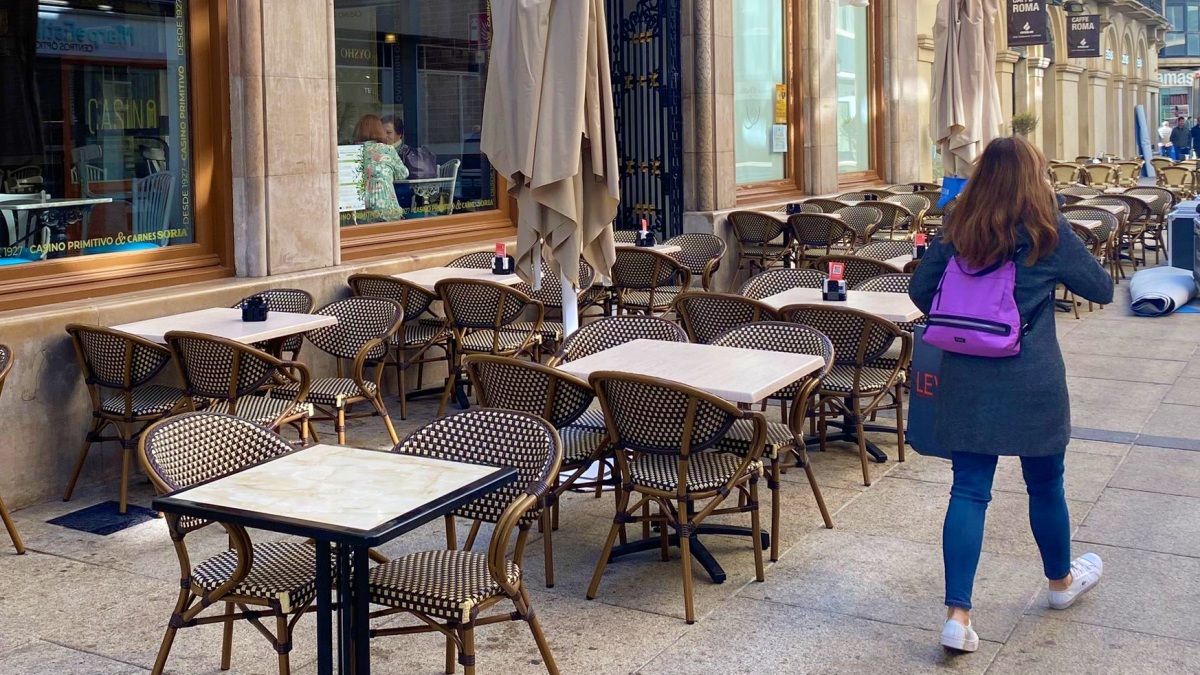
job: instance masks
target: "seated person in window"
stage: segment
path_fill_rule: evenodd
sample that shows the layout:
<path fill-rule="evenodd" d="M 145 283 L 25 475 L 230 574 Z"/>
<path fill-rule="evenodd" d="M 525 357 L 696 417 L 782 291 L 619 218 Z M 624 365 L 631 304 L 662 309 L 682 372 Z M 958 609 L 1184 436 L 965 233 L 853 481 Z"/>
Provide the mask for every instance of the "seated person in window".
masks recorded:
<path fill-rule="evenodd" d="M 389 143 L 383 122 L 377 115 L 367 114 L 360 119 L 354 130 L 352 142 L 363 144 L 363 172 L 365 205 L 374 220 L 389 221 L 404 219 L 404 211 L 400 206 L 393 186 L 395 181 L 407 179 L 409 172 L 394 148 Z"/>

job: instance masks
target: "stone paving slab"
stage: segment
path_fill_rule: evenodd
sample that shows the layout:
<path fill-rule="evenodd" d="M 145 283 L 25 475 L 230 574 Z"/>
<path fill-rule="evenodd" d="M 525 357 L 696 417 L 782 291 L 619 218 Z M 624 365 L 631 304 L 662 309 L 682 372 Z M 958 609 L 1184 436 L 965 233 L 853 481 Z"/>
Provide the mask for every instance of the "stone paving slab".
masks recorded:
<path fill-rule="evenodd" d="M 1200 643 L 1150 636 L 1145 634 L 1046 618 L 1028 617 L 1023 620 L 988 670 L 988 675 L 1027 675 L 1031 673 L 1053 673 L 1057 675 L 1157 675 L 1193 673 L 1200 662 Z"/>
<path fill-rule="evenodd" d="M 1200 453 L 1184 450 L 1139 446 L 1135 446 L 1110 483 L 1111 487 L 1189 497 L 1200 498 Z"/>
<path fill-rule="evenodd" d="M 1113 488 L 1108 488 L 1076 533 L 1076 539 L 1080 541 L 1190 556 L 1200 557 L 1200 499 Z"/>

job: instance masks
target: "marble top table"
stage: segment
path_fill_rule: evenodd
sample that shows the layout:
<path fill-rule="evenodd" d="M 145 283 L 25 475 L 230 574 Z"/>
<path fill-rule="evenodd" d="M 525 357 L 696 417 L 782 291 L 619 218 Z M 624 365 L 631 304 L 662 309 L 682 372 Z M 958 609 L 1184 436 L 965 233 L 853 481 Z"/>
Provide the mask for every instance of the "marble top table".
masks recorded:
<path fill-rule="evenodd" d="M 823 301 L 821 290 L 812 288 L 793 288 L 778 294 L 762 298 L 762 302 L 776 309 L 795 304 L 830 305 L 863 311 L 891 322 L 912 322 L 924 315 L 913 303 L 907 294 L 897 293 L 857 291 L 853 290 L 847 292 L 847 301 Z"/>
<path fill-rule="evenodd" d="M 681 251 L 681 247 L 677 245 L 657 244 L 652 247 L 637 247 L 636 243 L 622 242 L 615 243 L 616 248 L 647 248 L 662 254 L 669 255 Z"/>
<path fill-rule="evenodd" d="M 913 256 L 910 253 L 905 255 L 899 256 L 882 261 L 901 270 L 908 264 L 914 260 Z"/>
<path fill-rule="evenodd" d="M 825 362 L 818 356 L 690 343 L 681 343 L 639 339 L 557 366 L 560 370 L 585 380 L 595 371 L 616 371 L 665 379 L 689 386 L 737 403 L 755 403 L 822 367 Z"/>
<path fill-rule="evenodd" d="M 243 322 L 241 308 L 210 308 L 191 312 L 161 317 L 112 327 L 116 330 L 132 334 L 165 345 L 165 334 L 172 331 L 196 332 L 223 338 L 246 344 L 260 343 L 287 337 L 319 328 L 337 324 L 337 317 L 274 311 L 270 311 L 265 322 Z"/>
<path fill-rule="evenodd" d="M 1103 221 L 1076 219 L 1067 219 L 1070 223 L 1081 226 L 1087 229 L 1094 231 L 1103 227 L 1104 225 Z"/>
<path fill-rule="evenodd" d="M 333 626 L 331 544 L 336 543 L 337 576 L 344 581 L 338 588 L 344 629 L 338 631 L 339 673 L 370 673 L 369 638 L 367 634 L 369 604 L 368 579 L 370 550 L 518 479 L 516 469 L 462 463 L 387 452 L 319 444 L 153 500 L 154 510 L 314 539 L 316 543 L 316 580 L 318 639 L 318 674 L 333 674 Z"/>
<path fill-rule="evenodd" d="M 1119 216 L 1124 215 L 1128 213 L 1128 208 L 1124 206 L 1105 204 L 1085 204 L 1089 208 L 1094 208 L 1104 210 Z"/>
<path fill-rule="evenodd" d="M 422 287 L 428 291 L 433 292 L 438 281 L 449 279 L 463 279 L 494 282 L 506 285 L 515 285 L 521 281 L 520 277 L 516 274 L 501 275 L 493 274 L 491 269 L 471 268 L 432 267 L 396 274 L 394 277 Z"/>
<path fill-rule="evenodd" d="M 1154 196 L 1141 194 L 1129 194 L 1125 191 L 1129 188 L 1109 188 L 1104 190 L 1104 194 L 1109 195 L 1121 195 L 1135 198 L 1147 204 L 1155 203 L 1156 199 Z"/>

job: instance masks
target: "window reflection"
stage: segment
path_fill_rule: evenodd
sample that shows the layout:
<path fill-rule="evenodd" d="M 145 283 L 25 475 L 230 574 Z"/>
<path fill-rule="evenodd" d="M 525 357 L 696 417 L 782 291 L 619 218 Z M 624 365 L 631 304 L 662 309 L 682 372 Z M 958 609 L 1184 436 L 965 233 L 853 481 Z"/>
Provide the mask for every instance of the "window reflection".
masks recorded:
<path fill-rule="evenodd" d="M 872 168 L 872 141 L 870 113 L 870 62 L 869 7 L 841 6 L 837 11 L 837 71 L 838 173 L 866 172 Z"/>
<path fill-rule="evenodd" d="M 776 86 L 785 83 L 784 42 L 784 16 L 782 0 L 740 0 L 734 4 L 734 106 L 736 182 L 742 184 L 785 179 L 786 153 L 773 147 L 772 136 L 775 120 Z"/>

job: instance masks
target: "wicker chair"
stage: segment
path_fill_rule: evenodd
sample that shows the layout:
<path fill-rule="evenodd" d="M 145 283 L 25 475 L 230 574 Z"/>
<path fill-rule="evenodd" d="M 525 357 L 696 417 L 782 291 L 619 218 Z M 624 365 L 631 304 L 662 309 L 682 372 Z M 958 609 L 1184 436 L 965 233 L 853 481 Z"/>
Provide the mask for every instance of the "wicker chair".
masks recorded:
<path fill-rule="evenodd" d="M 565 340 L 559 351 L 548 363 L 552 366 L 580 359 L 634 340 L 643 339 L 679 342 L 689 342 L 685 330 L 673 322 L 657 317 L 630 315 L 605 318 L 583 326 Z"/>
<path fill-rule="evenodd" d="M 879 201 L 869 204 L 881 211 L 883 217 L 880 226 L 875 230 L 873 238 L 877 239 L 886 240 L 899 238 L 903 239 L 911 237 L 912 232 L 908 229 L 916 220 L 915 215 L 903 205 L 890 201 Z"/>
<path fill-rule="evenodd" d="M 1107 243 L 1098 232 L 1075 222 L 1070 223 L 1073 231 L 1101 266 L 1106 266 L 1106 257 Z M 1063 291 L 1063 298 L 1070 303 L 1075 318 L 1079 320 L 1079 303 L 1072 291 L 1064 286 Z M 1093 311 L 1093 303 L 1089 300 L 1088 304 L 1089 312 Z"/>
<path fill-rule="evenodd" d="M 883 219 L 883 214 L 881 210 L 870 205 L 862 204 L 863 205 L 848 206 L 833 212 L 840 218 L 842 223 L 854 231 L 856 235 L 856 242 L 861 243 L 869 242 Z"/>
<path fill-rule="evenodd" d="M 548 313 L 555 312 L 560 318 L 562 311 L 562 294 L 561 285 L 557 282 L 558 274 L 552 270 L 547 257 L 543 256 L 540 263 L 543 281 L 541 288 L 535 291 L 530 284 L 521 281 L 511 286 L 542 304 Z M 578 271 L 579 278 L 578 307 L 580 315 L 589 307 L 603 301 L 603 289 L 593 289 L 596 275 L 594 268 L 580 257 Z M 564 329 L 562 321 L 553 321 L 543 320 L 539 333 L 540 342 L 535 348 L 534 358 L 539 361 L 543 349 L 554 350 L 563 339 Z M 522 331 L 529 329 L 529 322 L 519 322 L 512 325 L 510 329 Z"/>
<path fill-rule="evenodd" d="M 1117 178 L 1118 174 L 1115 166 L 1108 164 L 1087 164 L 1082 167 L 1081 174 L 1087 186 L 1103 189 L 1117 186 Z"/>
<path fill-rule="evenodd" d="M 1116 247 L 1121 237 L 1121 220 L 1111 212 L 1101 209 L 1084 205 L 1069 205 L 1061 208 L 1062 214 L 1069 220 L 1082 220 L 1097 221 L 1103 223 L 1102 229 L 1095 234 L 1105 242 L 1102 264 L 1109 270 L 1114 282 L 1118 282 L 1121 272 L 1116 255 Z"/>
<path fill-rule="evenodd" d="M 446 267 L 464 269 L 492 269 L 495 256 L 494 251 L 479 251 L 459 256 L 447 264 Z"/>
<path fill-rule="evenodd" d="M 1 497 L 0 498 L 0 516 L 18 555 L 25 553 L 25 548 L 14 523 Z M 0 393 L 2 393 L 4 384 L 13 364 L 12 352 L 10 348 L 5 345 L 0 344 Z"/>
<path fill-rule="evenodd" d="M 936 235 L 940 230 L 944 222 L 944 209 L 939 205 L 942 196 L 940 190 L 934 191 L 922 191 L 914 193 L 926 198 L 929 204 L 924 217 L 922 228 L 927 234 Z"/>
<path fill-rule="evenodd" d="M 1149 204 L 1150 215 L 1146 219 L 1150 222 L 1145 236 L 1153 240 L 1155 248 L 1155 257 L 1156 265 L 1160 260 L 1160 252 L 1166 253 L 1165 231 L 1169 214 L 1181 199 L 1180 193 L 1173 190 L 1159 187 L 1137 187 L 1127 190 L 1124 194 L 1133 197 L 1141 196 L 1153 198 L 1153 202 Z M 1143 239 L 1143 248 L 1146 240 Z"/>
<path fill-rule="evenodd" d="M 902 240 L 889 240 L 870 243 L 857 249 L 852 255 L 858 257 L 881 261 L 886 261 L 903 256 L 911 256 L 913 252 L 913 242 Z"/>
<path fill-rule="evenodd" d="M 1123 187 L 1131 187 L 1136 186 L 1140 177 L 1143 161 L 1119 161 L 1114 163 L 1117 173 L 1118 184 Z"/>
<path fill-rule="evenodd" d="M 404 322 L 404 309 L 398 302 L 386 298 L 354 297 L 332 303 L 317 311 L 317 315 L 337 317 L 338 322 L 334 325 L 310 331 L 304 337 L 313 345 L 336 360 L 336 376 L 312 379 L 305 401 L 314 407 L 321 417 L 313 416 L 310 421 L 334 421 L 338 444 L 346 445 L 346 419 L 376 415 L 381 417 L 393 443 L 399 441 L 383 400 L 381 380 L 392 339 Z M 292 400 L 298 396 L 300 384 L 296 381 L 270 388 L 270 396 L 275 399 Z M 374 412 L 346 414 L 353 406 L 364 402 L 372 406 Z"/>
<path fill-rule="evenodd" d="M 612 279 L 615 295 L 617 313 L 624 314 L 633 312 L 647 315 L 656 315 L 668 312 L 676 296 L 691 285 L 691 271 L 674 258 L 646 248 L 622 247 L 617 249 L 615 262 L 612 269 Z"/>
<path fill-rule="evenodd" d="M 841 218 L 828 214 L 802 214 L 793 214 L 788 219 L 788 225 L 792 233 L 792 240 L 797 249 L 797 255 L 800 260 L 809 264 L 820 257 L 851 250 L 858 236 L 857 232 L 846 224 Z"/>
<path fill-rule="evenodd" d="M 824 211 L 819 205 L 805 202 L 795 203 L 795 213 L 823 213 Z M 786 214 L 788 206 L 784 205 L 777 210 Z"/>
<path fill-rule="evenodd" d="M 825 451 L 827 442 L 827 413 L 844 417 L 846 426 L 854 425 L 862 467 L 864 486 L 870 484 L 864 424 L 866 419 L 883 410 L 895 410 L 899 461 L 904 462 L 905 456 L 904 418 L 902 388 L 904 371 L 911 360 L 912 338 L 896 325 L 866 312 L 840 307 L 801 304 L 785 307 L 779 311 L 785 321 L 807 325 L 827 335 L 834 345 L 835 364 L 820 385 L 818 414 L 821 451 Z M 901 340 L 900 351 L 894 360 L 878 361 L 887 354 L 896 340 Z"/>
<path fill-rule="evenodd" d="M 229 414 L 276 431 L 286 425 L 294 426 L 299 433 L 301 444 L 306 444 L 313 432 L 309 419 L 313 408 L 306 402 L 311 378 L 308 368 L 302 363 L 281 360 L 267 353 L 234 341 L 199 333 L 171 331 L 165 335 L 184 385 L 183 409 Z M 266 386 L 293 386 L 293 397 L 286 399 L 257 394 Z"/>
<path fill-rule="evenodd" d="M 888 274 L 901 273 L 900 269 L 882 261 L 869 258 L 860 257 L 856 256 L 827 256 L 816 261 L 815 268 L 828 275 L 830 263 L 839 262 L 845 264 L 844 277 L 848 287 L 853 288 L 870 278 Z M 911 252 L 911 243 L 908 248 Z"/>
<path fill-rule="evenodd" d="M 852 204 L 870 200 L 882 200 L 895 194 L 889 190 L 885 189 L 864 189 L 837 195 L 836 199 L 840 201 Z"/>
<path fill-rule="evenodd" d="M 775 243 L 783 237 L 787 229 L 786 222 L 772 215 L 763 212 L 742 210 L 733 212 L 728 215 L 728 220 L 736 240 L 737 249 L 738 271 L 746 269 L 750 274 L 783 265 L 793 252 L 791 243 Z"/>
<path fill-rule="evenodd" d="M 167 513 L 164 518 L 181 566 L 178 600 L 172 613 L 152 671 L 156 675 L 162 674 L 178 629 L 217 623 L 224 624 L 221 669 L 230 669 L 234 621 L 247 620 L 266 636 L 278 654 L 278 670 L 281 675 L 290 673 L 289 657 L 295 625 L 316 599 L 316 549 L 308 543 L 284 541 L 254 544 L 247 529 L 239 525 L 220 523 L 229 535 L 229 549 L 193 566 L 184 537 L 215 522 Z M 201 412 L 179 415 L 157 423 L 149 428 L 139 444 L 139 461 L 158 494 L 166 494 L 233 473 L 295 450 L 286 440 L 250 421 L 226 415 Z M 225 612 L 208 616 L 200 616 L 206 609 L 220 602 Z M 275 635 L 258 618 L 264 614 L 275 619 Z"/>
<path fill-rule="evenodd" d="M 905 183 L 892 185 L 887 187 L 887 191 L 896 194 L 909 194 L 925 192 L 940 192 L 942 186 L 937 183 L 917 182 Z"/>
<path fill-rule="evenodd" d="M 795 288 L 820 288 L 822 284 L 827 278 L 826 273 L 813 269 L 784 269 L 782 270 L 771 270 L 747 280 L 739 290 L 739 294 L 748 298 L 759 300 Z"/>
<path fill-rule="evenodd" d="M 442 417 L 451 394 L 461 383 L 463 355 L 473 353 L 490 354 L 515 357 L 524 354 L 531 354 L 537 345 L 545 310 L 542 304 L 513 288 L 496 282 L 459 279 L 443 279 L 436 284 L 435 289 L 442 302 L 447 324 L 452 332 L 449 367 L 449 373 L 437 415 Z M 533 320 L 525 320 L 525 314 L 533 313 Z"/>
<path fill-rule="evenodd" d="M 449 346 L 444 321 L 440 316 L 434 320 L 422 320 L 422 316 L 428 312 L 436 296 L 420 286 L 392 276 L 368 274 L 355 274 L 347 280 L 355 297 L 385 298 L 395 301 L 403 308 L 405 320 L 390 339 L 390 356 L 383 366 L 395 368 L 402 420 L 407 419 L 407 371 L 414 365 L 418 367 L 417 385 L 420 389 L 424 363 L 448 360 Z M 427 353 L 432 349 L 439 349 L 443 354 L 436 358 L 430 358 Z"/>
<path fill-rule="evenodd" d="M 700 278 L 704 290 L 711 290 L 712 277 L 719 268 L 726 251 L 726 244 L 722 238 L 710 233 L 687 233 L 669 239 L 663 244 L 679 246 L 681 250 L 670 255 L 689 269 L 693 278 Z"/>
<path fill-rule="evenodd" d="M 815 206 L 825 213 L 833 213 L 847 207 L 856 205 L 851 203 L 829 198 L 810 198 L 805 200 L 801 203 Z"/>
<path fill-rule="evenodd" d="M 522 413 L 498 410 L 476 410 L 439 419 L 419 428 L 393 449 L 396 453 L 476 464 L 516 468 L 519 480 L 468 504 L 445 517 L 448 549 L 412 553 L 375 567 L 370 572 L 369 589 L 372 603 L 388 608 L 371 614 L 373 618 L 407 612 L 421 621 L 417 626 L 376 628 L 371 631 L 372 638 L 435 631 L 446 636 L 446 672 L 454 673 L 455 654 L 468 675 L 475 675 L 475 628 L 502 621 L 523 621 L 528 623 L 548 673 L 556 675 L 559 671 L 529 599 L 520 567 L 531 525 L 537 522 L 552 480 L 560 471 L 563 450 L 557 434 L 544 420 Z M 458 550 L 454 516 L 495 524 L 486 553 L 471 551 L 474 537 L 470 535 L 462 550 Z M 513 612 L 484 617 L 482 613 L 505 600 L 513 603 Z M 514 529 L 518 531 L 512 557 L 507 556 Z"/>
<path fill-rule="evenodd" d="M 270 289 L 242 299 L 233 307 L 240 309 L 246 301 L 253 297 L 260 296 L 265 298 L 268 311 L 306 314 L 311 312 L 315 302 L 313 296 L 308 292 L 301 289 L 288 289 Z M 292 335 L 278 343 L 279 347 L 274 351 L 274 355 L 282 358 L 284 352 L 289 353 L 289 360 L 297 360 L 303 341 L 303 335 Z M 265 351 L 271 347 L 271 343 L 263 342 L 254 346 Z"/>
<path fill-rule="evenodd" d="M 1118 253 L 1125 255 L 1124 251 L 1128 252 L 1127 257 L 1133 262 L 1135 271 L 1139 265 L 1146 266 L 1145 247 L 1147 236 L 1151 234 L 1153 213 L 1150 207 L 1142 200 L 1126 194 L 1093 197 L 1083 200 L 1077 205 L 1094 205 L 1123 206 L 1126 214 L 1123 218 L 1122 239 L 1118 244 Z M 1140 257 L 1134 252 L 1139 243 L 1143 246 Z"/>
<path fill-rule="evenodd" d="M 597 498 L 605 484 L 612 484 L 612 479 L 604 480 L 605 475 L 616 477 L 615 465 L 609 450 L 607 435 L 602 428 L 572 426 L 588 409 L 594 400 L 594 393 L 588 383 L 554 368 L 509 358 L 486 355 L 470 355 L 464 359 L 464 366 L 477 390 L 481 406 L 516 411 L 541 417 L 558 431 L 563 447 L 563 461 L 560 472 L 570 474 L 566 481 L 560 481 L 559 475 L 551 476 L 542 523 L 546 587 L 554 587 L 553 532 L 558 528 L 559 498 L 567 489 L 595 488 Z M 600 467 L 596 481 L 579 482 L 584 473 L 594 464 Z"/>
<path fill-rule="evenodd" d="M 778 317 L 774 309 L 760 302 L 741 295 L 697 292 L 689 292 L 681 295 L 676 299 L 674 308 L 691 342 L 703 344 L 710 344 L 714 338 L 737 326 L 760 321 L 776 321 Z"/>
<path fill-rule="evenodd" d="M 898 224 L 900 230 L 907 230 L 910 234 L 924 228 L 924 220 L 932 202 L 924 196 L 919 194 L 899 194 L 884 199 L 885 202 L 898 204 L 905 207 L 912 215 L 911 219 L 906 221 L 902 219 Z"/>
<path fill-rule="evenodd" d="M 1079 185 L 1073 185 L 1056 190 L 1058 195 L 1077 197 L 1082 199 L 1100 196 L 1104 194 L 1102 191 L 1091 187 Z"/>
<path fill-rule="evenodd" d="M 614 242 L 618 244 L 633 244 L 637 242 L 639 237 L 639 232 L 636 230 L 614 230 Z"/>
<path fill-rule="evenodd" d="M 1165 167 L 1158 172 L 1157 185 L 1177 193 L 1182 199 L 1190 199 L 1195 192 L 1196 187 L 1194 183 L 1193 171 L 1190 167 L 1174 165 L 1176 166 Z"/>
<path fill-rule="evenodd" d="M 663 561 L 667 560 L 671 529 L 675 530 L 681 552 L 686 622 L 695 623 L 690 539 L 709 516 L 749 512 L 757 581 L 764 580 L 759 518 L 758 481 L 762 473 L 762 458 L 767 422 L 760 413 L 745 411 L 717 396 L 667 380 L 613 372 L 596 372 L 588 378 L 603 408 L 611 444 L 615 451 L 622 487 L 617 494 L 617 511 L 586 595 L 593 600 L 617 539 L 628 523 L 643 523 L 643 534 L 648 535 L 649 523 L 659 523 Z M 738 420 L 748 420 L 753 429 L 748 451 L 740 455 L 709 451 Z M 721 508 L 727 496 L 737 493 L 737 505 Z M 650 513 L 650 506 L 657 506 L 657 513 Z"/>
<path fill-rule="evenodd" d="M 1080 184 L 1083 180 L 1081 176 L 1082 168 L 1076 164 L 1061 163 L 1061 164 L 1050 164 L 1050 174 L 1056 188 L 1062 187 L 1066 187 Z"/>
<path fill-rule="evenodd" d="M 1150 159 L 1151 163 L 1154 168 L 1156 173 L 1160 172 L 1164 169 L 1175 165 L 1174 161 L 1166 157 L 1157 156 Z"/>
<path fill-rule="evenodd" d="M 828 337 L 807 326 L 775 321 L 765 321 L 735 327 L 717 337 L 712 344 L 730 347 L 821 356 L 826 362 L 822 369 L 772 394 L 768 400 L 780 400 L 783 407 L 782 422 L 768 422 L 763 455 L 771 464 L 767 480 L 772 496 L 770 561 L 778 561 L 780 545 L 781 504 L 779 496 L 782 468 L 789 454 L 794 456 L 798 465 L 804 469 L 826 529 L 832 529 L 833 523 L 807 455 L 804 437 L 804 424 L 815 409 L 817 391 L 821 380 L 833 365 L 833 347 Z M 753 427 L 747 419 L 734 422 L 729 432 L 717 445 L 717 449 L 740 454 L 746 452 L 753 437 Z"/>
<path fill-rule="evenodd" d="M 92 444 L 99 442 L 116 441 L 122 444 L 122 477 L 119 492 L 119 513 L 126 513 L 129 473 L 138 436 L 151 424 L 170 414 L 183 404 L 183 392 L 173 387 L 147 384 L 170 362 L 171 352 L 159 344 L 125 333 L 95 326 L 73 324 L 67 326 L 92 404 L 92 423 L 87 432 L 63 499 L 70 500 Z M 110 426 L 115 433 L 112 437 L 102 433 Z"/>

